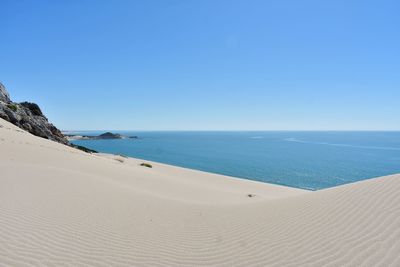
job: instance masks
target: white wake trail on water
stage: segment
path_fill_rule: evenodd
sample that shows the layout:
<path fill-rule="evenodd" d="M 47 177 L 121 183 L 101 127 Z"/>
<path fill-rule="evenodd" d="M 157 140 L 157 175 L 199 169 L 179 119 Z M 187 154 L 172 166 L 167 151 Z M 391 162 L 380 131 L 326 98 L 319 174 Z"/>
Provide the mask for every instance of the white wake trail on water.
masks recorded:
<path fill-rule="evenodd" d="M 285 138 L 284 141 L 300 143 L 312 144 L 323 145 L 333 146 L 342 147 L 356 148 L 365 149 L 385 150 L 389 150 L 400 151 L 400 148 L 394 147 L 390 147 L 370 146 L 355 145 L 347 144 L 334 143 L 324 142 L 317 142 L 301 140 L 296 138 Z"/>

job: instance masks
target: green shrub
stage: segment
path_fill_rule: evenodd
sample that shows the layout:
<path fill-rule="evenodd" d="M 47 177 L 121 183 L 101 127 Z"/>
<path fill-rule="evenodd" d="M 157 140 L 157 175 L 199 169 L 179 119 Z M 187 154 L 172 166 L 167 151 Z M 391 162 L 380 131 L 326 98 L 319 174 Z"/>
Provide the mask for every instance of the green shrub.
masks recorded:
<path fill-rule="evenodd" d="M 152 165 L 148 163 L 141 163 L 140 166 L 149 167 L 147 168 L 152 168 Z"/>
<path fill-rule="evenodd" d="M 98 151 L 93 150 L 83 146 L 71 144 L 71 146 L 78 149 L 88 153 L 98 153 Z"/>
<path fill-rule="evenodd" d="M 18 107 L 14 104 L 8 104 L 7 107 L 15 112 L 17 111 Z"/>

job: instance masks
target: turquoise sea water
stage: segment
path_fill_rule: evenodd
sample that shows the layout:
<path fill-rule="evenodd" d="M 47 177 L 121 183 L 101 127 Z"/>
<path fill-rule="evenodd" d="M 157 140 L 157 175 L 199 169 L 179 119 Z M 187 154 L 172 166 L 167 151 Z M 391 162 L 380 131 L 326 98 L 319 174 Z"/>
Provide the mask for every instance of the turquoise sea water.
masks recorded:
<path fill-rule="evenodd" d="M 130 132 L 116 131 L 126 135 L 137 135 L 140 139 L 100 140 L 78 140 L 72 142 L 101 152 L 119 154 L 189 168 L 265 182 L 278 184 L 301 188 L 316 190 L 389 174 L 400 173 L 400 132 Z M 79 132 L 81 134 L 96 135 L 104 132 Z"/>

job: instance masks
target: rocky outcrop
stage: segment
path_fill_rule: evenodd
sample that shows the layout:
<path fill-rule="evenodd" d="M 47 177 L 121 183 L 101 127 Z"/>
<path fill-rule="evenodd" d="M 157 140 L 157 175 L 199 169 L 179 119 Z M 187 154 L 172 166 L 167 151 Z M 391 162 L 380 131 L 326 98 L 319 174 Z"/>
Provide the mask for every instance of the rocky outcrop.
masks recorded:
<path fill-rule="evenodd" d="M 43 114 L 41 110 L 37 104 L 28 102 L 16 103 L 11 101 L 10 97 L 7 91 L 4 86 L 0 82 L 0 118 L 4 119 L 25 130 L 37 136 L 59 142 L 65 144 L 70 144 L 60 130 L 56 128 L 53 124 L 49 123 L 47 118 Z"/>
<path fill-rule="evenodd" d="M 6 103 L 10 102 L 10 98 L 8 93 L 3 85 L 3 84 L 0 83 L 0 101 Z"/>

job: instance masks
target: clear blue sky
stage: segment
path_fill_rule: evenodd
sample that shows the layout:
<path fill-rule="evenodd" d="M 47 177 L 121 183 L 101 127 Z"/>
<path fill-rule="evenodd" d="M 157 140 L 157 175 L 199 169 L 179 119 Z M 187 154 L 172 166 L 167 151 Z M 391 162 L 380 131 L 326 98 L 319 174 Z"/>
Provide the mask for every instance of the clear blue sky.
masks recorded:
<path fill-rule="evenodd" d="M 38 103 L 50 120 L 63 129 L 190 130 L 400 130 L 400 4 L 399 0 L 355 1 L 348 0 L 320 1 L 214 0 L 106 1 L 92 0 L 39 1 L 0 0 L 0 81 L 4 83 L 15 101 L 29 100 Z"/>

